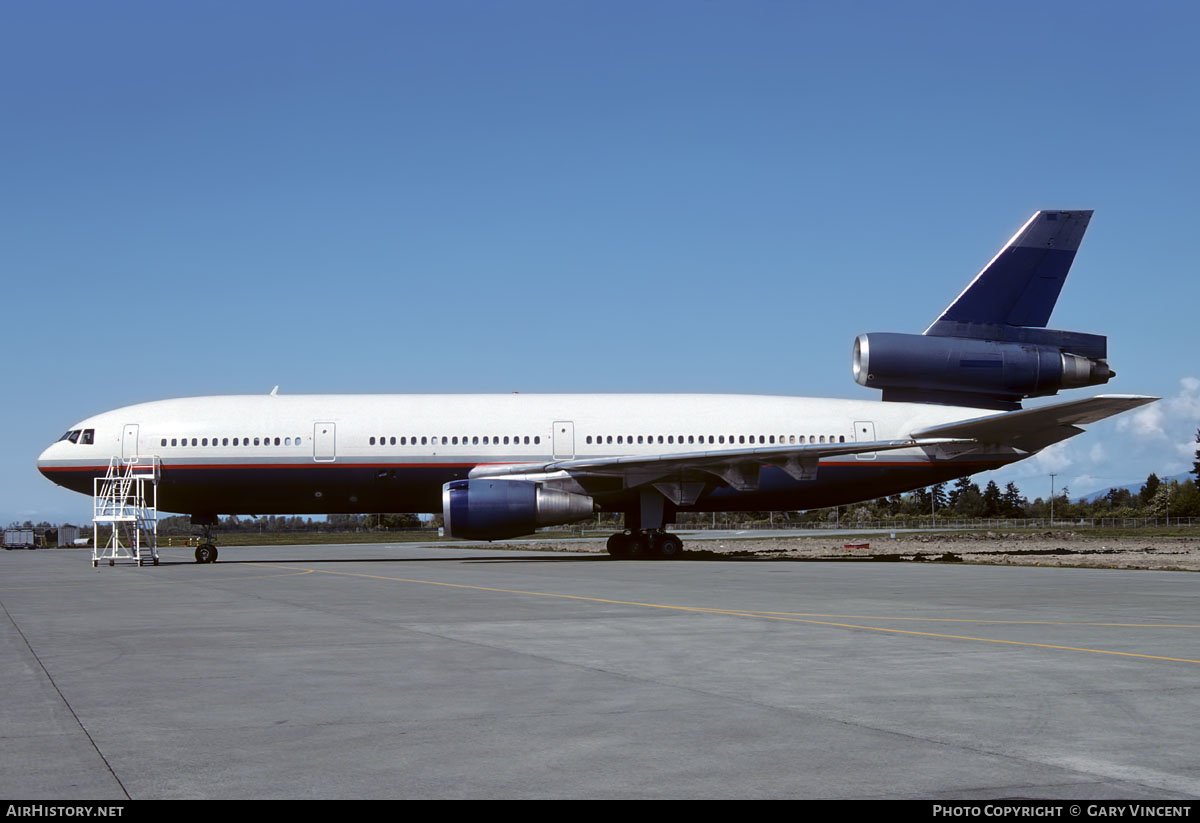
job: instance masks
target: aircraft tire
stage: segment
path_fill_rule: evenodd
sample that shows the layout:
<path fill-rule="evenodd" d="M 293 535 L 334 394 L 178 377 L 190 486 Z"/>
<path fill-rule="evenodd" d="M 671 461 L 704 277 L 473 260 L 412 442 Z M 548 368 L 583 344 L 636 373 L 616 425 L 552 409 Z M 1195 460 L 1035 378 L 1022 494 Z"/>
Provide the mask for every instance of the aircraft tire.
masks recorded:
<path fill-rule="evenodd" d="M 628 556 L 634 559 L 646 559 L 654 555 L 654 545 L 651 538 L 651 535 L 643 531 L 630 536 L 628 539 Z"/>
<path fill-rule="evenodd" d="M 195 558 L 197 563 L 215 563 L 217 559 L 218 553 L 216 547 L 210 543 L 204 543 L 197 546 L 195 553 Z"/>
<path fill-rule="evenodd" d="M 624 558 L 629 556 L 630 536 L 620 532 L 612 535 L 608 539 L 606 545 L 607 550 L 610 555 L 615 558 Z"/>
<path fill-rule="evenodd" d="M 674 534 L 660 533 L 654 537 L 654 553 L 658 556 L 664 559 L 676 559 L 682 554 L 683 548 L 682 540 Z"/>

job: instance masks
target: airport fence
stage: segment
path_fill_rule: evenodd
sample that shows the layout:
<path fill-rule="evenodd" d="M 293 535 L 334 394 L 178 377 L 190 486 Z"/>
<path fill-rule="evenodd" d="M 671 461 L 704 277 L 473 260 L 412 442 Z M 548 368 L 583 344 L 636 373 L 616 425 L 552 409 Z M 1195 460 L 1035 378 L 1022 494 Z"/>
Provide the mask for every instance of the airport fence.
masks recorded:
<path fill-rule="evenodd" d="M 718 518 L 715 523 L 681 524 L 675 528 L 693 530 L 727 530 L 731 529 L 778 530 L 827 530 L 831 529 L 852 530 L 919 530 L 924 529 L 1005 530 L 1100 528 L 1185 527 L 1200 526 L 1200 517 L 1137 517 L 1033 518 L 947 518 L 855 520 L 797 522 L 791 521 L 724 522 Z"/>

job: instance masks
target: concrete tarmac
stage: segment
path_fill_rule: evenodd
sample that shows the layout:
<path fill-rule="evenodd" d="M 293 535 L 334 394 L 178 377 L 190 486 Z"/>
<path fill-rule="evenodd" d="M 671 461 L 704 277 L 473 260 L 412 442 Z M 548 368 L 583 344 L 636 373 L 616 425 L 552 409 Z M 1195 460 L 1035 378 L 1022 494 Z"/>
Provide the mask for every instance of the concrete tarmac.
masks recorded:
<path fill-rule="evenodd" d="M 165 549 L 159 568 L 91 566 L 88 551 L 56 550 L 0 553 L 0 796 L 38 799 L 211 798 L 1127 798 L 1170 799 L 1200 797 L 1200 577 L 1189 573 L 934 564 L 758 561 L 638 562 L 596 556 L 396 544 L 378 545 L 225 548 L 217 565 L 194 565 L 188 549 Z"/>

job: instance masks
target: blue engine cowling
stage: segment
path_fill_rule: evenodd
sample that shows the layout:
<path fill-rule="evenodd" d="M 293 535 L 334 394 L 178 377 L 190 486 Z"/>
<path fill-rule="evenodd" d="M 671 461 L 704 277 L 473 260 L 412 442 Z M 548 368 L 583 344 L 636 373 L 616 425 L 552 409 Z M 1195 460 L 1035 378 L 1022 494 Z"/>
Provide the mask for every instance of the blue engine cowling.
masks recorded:
<path fill-rule="evenodd" d="M 1074 354 L 1053 346 L 967 338 L 889 333 L 874 333 L 857 337 L 854 345 L 853 370 L 856 381 L 861 385 L 884 390 L 884 400 L 949 403 L 988 408 L 1018 408 L 1021 398 L 1052 395 L 1061 389 L 1104 384 L 1114 375 L 1105 359 Z"/>
<path fill-rule="evenodd" d="M 595 507 L 591 497 L 549 488 L 540 483 L 524 480 L 484 479 L 454 481 L 443 485 L 443 517 L 446 536 L 458 538 L 484 540 L 506 539 L 531 533 L 541 527 L 568 523 L 586 519 L 594 515 Z"/>

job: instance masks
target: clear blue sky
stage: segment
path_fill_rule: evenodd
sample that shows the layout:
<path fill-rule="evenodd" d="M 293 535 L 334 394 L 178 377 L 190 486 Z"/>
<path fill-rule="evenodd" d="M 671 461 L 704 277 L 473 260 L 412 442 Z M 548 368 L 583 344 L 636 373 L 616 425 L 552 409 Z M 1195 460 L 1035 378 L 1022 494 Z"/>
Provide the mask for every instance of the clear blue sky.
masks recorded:
<path fill-rule="evenodd" d="M 1111 422 L 1003 474 L 1031 497 L 1048 492 L 1047 470 L 1079 492 L 1191 468 L 1186 449 L 1200 423 L 1197 249 L 1200 119 L 1200 5 L 1188 2 L 420 2 L 12 2 L 0 4 L 0 257 L 5 325 L 0 422 L 0 520 L 85 520 L 89 501 L 46 482 L 33 466 L 38 452 L 82 416 L 135 402 L 181 395 L 282 392 L 711 391 L 873 398 L 850 377 L 850 344 L 860 331 L 921 331 L 1036 208 L 1093 208 L 1097 212 L 1050 326 L 1107 334 L 1117 379 L 1104 390 L 1168 397 L 1124 426 Z"/>

